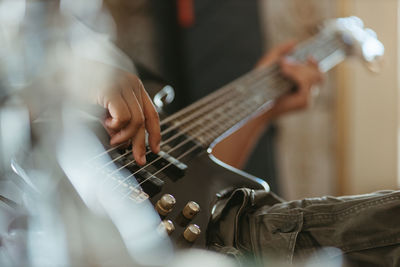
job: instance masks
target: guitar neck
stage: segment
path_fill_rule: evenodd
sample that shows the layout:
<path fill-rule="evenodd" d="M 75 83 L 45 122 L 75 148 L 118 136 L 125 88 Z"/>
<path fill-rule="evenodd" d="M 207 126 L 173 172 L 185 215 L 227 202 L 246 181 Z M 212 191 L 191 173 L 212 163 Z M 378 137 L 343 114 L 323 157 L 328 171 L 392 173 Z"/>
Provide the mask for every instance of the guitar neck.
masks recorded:
<path fill-rule="evenodd" d="M 289 92 L 294 87 L 293 83 L 282 75 L 278 63 L 268 67 L 263 67 L 257 68 L 223 87 L 215 92 L 209 95 L 162 121 L 162 124 L 172 124 L 183 133 L 199 143 L 206 148 L 218 139 L 242 125 L 246 120 L 270 107 L 277 98 Z M 328 36 L 324 33 L 320 33 L 314 37 L 300 44 L 296 50 L 289 56 L 297 61 L 302 62 L 306 61 L 308 57 L 312 56 L 319 64 L 322 71 L 326 72 L 344 60 L 347 53 L 347 47 L 343 41 L 337 36 Z"/>

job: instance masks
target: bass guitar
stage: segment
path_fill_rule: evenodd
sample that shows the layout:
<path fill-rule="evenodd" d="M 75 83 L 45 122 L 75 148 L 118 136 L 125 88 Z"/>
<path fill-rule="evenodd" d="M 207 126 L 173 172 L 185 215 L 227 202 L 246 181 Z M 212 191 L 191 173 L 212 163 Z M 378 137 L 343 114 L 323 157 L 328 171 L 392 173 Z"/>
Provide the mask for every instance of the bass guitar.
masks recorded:
<path fill-rule="evenodd" d="M 277 98 L 290 92 L 294 84 L 283 77 L 277 64 L 267 67 L 257 68 L 189 106 L 161 121 L 162 140 L 160 153 L 147 152 L 147 164 L 143 166 L 135 164 L 131 151 L 120 146 L 111 148 L 93 158 L 116 166 L 114 170 L 104 175 L 104 179 L 114 181 L 113 190 L 121 194 L 126 198 L 135 202 L 151 201 L 162 220 L 161 227 L 165 228 L 169 235 L 177 244 L 186 246 L 205 247 L 206 243 L 205 233 L 208 221 L 213 211 L 213 201 L 226 190 L 243 187 L 269 191 L 269 185 L 263 180 L 231 167 L 211 155 L 213 147 L 224 138 L 242 126 L 252 117 L 267 110 Z M 311 56 L 318 62 L 322 71 L 326 72 L 341 62 L 349 55 L 359 55 L 369 65 L 375 64 L 384 53 L 384 47 L 377 39 L 375 34 L 370 29 L 365 29 L 360 19 L 353 17 L 328 21 L 320 32 L 310 39 L 300 44 L 290 56 L 301 63 Z"/>

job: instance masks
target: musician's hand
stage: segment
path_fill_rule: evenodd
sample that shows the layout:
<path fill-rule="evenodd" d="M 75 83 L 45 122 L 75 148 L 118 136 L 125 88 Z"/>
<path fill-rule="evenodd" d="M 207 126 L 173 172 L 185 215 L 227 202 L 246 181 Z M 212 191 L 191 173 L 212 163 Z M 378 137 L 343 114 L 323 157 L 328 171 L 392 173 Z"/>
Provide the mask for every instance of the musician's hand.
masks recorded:
<path fill-rule="evenodd" d="M 113 90 L 108 90 L 107 93 L 98 96 L 98 103 L 108 110 L 108 114 L 104 122 L 104 124 L 111 137 L 110 144 L 115 145 L 121 144 L 130 140 L 132 141 L 133 155 L 136 161 L 139 165 L 143 165 L 147 162 L 145 157 L 146 151 L 145 145 L 146 129 L 149 135 L 148 138 L 150 148 L 154 153 L 158 153 L 160 149 L 160 127 L 158 114 L 139 78 L 129 73 L 123 72 L 119 76 Z"/>
<path fill-rule="evenodd" d="M 295 92 L 283 96 L 277 100 L 271 110 L 271 112 L 275 117 L 283 114 L 289 112 L 303 109 L 309 106 L 311 99 L 312 88 L 322 82 L 323 76 L 316 61 L 311 58 L 308 59 L 306 63 L 295 62 L 285 57 L 296 47 L 296 42 L 292 41 L 280 45 L 273 49 L 261 59 L 257 65 L 259 67 L 267 66 L 276 63 L 280 64 L 282 73 L 288 78 L 295 82 L 297 89 Z"/>
<path fill-rule="evenodd" d="M 292 92 L 277 99 L 271 111 L 274 116 L 278 116 L 282 114 L 307 108 L 310 104 L 312 99 L 312 90 L 317 86 L 323 81 L 323 75 L 319 69 L 318 64 L 314 59 L 310 58 L 304 63 L 295 62 L 289 59 L 283 58 L 280 63 L 283 74 L 290 79 L 295 82 L 296 86 L 296 90 Z"/>

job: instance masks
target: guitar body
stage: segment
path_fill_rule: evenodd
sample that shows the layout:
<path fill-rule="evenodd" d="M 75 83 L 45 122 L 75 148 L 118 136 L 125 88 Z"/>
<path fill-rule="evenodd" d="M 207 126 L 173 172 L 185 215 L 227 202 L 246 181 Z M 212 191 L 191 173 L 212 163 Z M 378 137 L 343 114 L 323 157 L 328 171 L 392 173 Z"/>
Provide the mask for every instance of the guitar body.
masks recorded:
<path fill-rule="evenodd" d="M 176 205 L 173 210 L 165 219 L 171 220 L 174 223 L 176 230 L 170 235 L 179 248 L 192 245 L 186 241 L 181 237 L 186 226 L 185 224 L 179 225 L 182 211 L 187 202 L 194 201 L 200 205 L 201 210 L 189 223 L 197 224 L 201 230 L 201 235 L 192 246 L 199 247 L 205 247 L 205 236 L 206 228 L 212 212 L 212 204 L 215 199 L 218 192 L 229 189 L 242 187 L 246 187 L 254 189 L 262 189 L 269 190 L 269 186 L 265 181 L 230 167 L 220 162 L 210 154 L 204 152 L 196 158 L 191 160 L 187 163 L 188 167 L 185 176 L 174 182 L 168 179 L 164 180 L 165 184 L 160 193 L 151 198 L 151 202 L 155 205 L 158 200 L 164 194 L 170 194 L 174 196 L 176 200 Z"/>

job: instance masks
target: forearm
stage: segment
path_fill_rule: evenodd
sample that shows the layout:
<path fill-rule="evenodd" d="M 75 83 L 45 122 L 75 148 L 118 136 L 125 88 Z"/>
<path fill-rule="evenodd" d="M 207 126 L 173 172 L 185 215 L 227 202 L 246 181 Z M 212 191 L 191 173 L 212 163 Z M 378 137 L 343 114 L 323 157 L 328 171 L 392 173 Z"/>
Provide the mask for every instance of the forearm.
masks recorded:
<path fill-rule="evenodd" d="M 239 169 L 243 168 L 247 160 L 254 148 L 262 134 L 265 130 L 268 124 L 274 117 L 273 111 L 267 111 L 255 117 L 250 120 L 244 125 L 239 129 L 224 139 L 213 148 L 212 154 L 222 161 L 234 167 Z"/>

